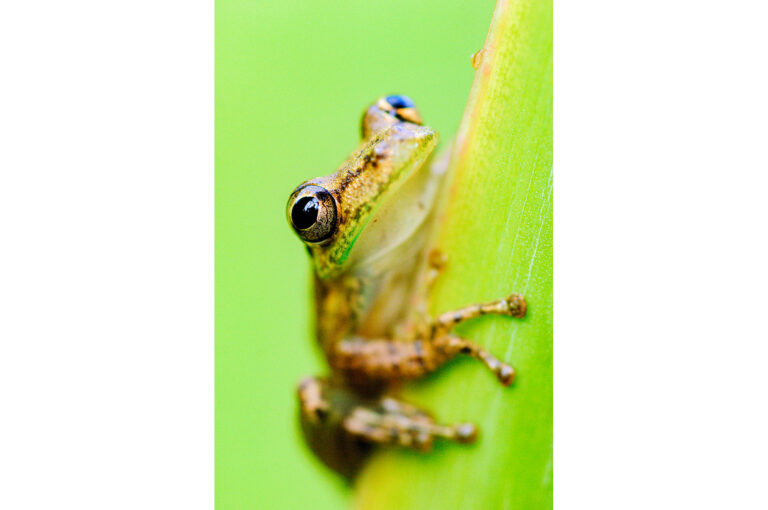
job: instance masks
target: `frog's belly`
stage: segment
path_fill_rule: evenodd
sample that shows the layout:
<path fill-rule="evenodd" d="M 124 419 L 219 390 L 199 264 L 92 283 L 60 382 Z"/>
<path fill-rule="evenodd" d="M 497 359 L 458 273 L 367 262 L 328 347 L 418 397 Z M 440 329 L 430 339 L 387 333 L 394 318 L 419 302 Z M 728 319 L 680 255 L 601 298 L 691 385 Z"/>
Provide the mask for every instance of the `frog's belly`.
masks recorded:
<path fill-rule="evenodd" d="M 354 329 L 355 334 L 365 338 L 392 338 L 402 332 L 407 322 L 415 316 L 415 312 L 423 306 L 422 299 L 424 292 L 420 291 L 423 284 L 422 272 L 425 267 L 424 245 L 425 235 L 413 236 L 409 241 L 398 247 L 397 251 L 375 265 L 368 268 L 368 274 L 359 275 L 362 288 L 362 312 Z"/>

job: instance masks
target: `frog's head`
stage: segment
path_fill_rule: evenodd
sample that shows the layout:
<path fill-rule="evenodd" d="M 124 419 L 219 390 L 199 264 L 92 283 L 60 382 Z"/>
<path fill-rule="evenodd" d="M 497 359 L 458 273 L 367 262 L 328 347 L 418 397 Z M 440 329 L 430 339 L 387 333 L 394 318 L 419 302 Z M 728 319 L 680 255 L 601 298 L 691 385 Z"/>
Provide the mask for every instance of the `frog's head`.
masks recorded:
<path fill-rule="evenodd" d="M 363 120 L 363 132 L 367 134 L 363 145 L 347 159 L 334 174 L 305 181 L 292 192 L 287 205 L 287 219 L 313 256 L 316 275 L 322 279 L 335 277 L 356 264 L 361 263 L 401 242 L 410 224 L 425 216 L 424 210 L 430 208 L 421 199 L 430 180 L 419 170 L 437 144 L 438 136 L 435 131 L 412 121 L 420 120 L 412 102 L 403 96 L 389 96 L 381 99 L 367 110 Z"/>

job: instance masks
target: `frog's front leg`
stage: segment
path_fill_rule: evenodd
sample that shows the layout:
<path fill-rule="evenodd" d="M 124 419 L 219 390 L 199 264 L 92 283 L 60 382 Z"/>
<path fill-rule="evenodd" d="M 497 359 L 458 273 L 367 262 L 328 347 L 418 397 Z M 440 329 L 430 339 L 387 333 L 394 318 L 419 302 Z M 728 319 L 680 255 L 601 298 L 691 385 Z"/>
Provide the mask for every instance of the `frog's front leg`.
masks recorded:
<path fill-rule="evenodd" d="M 519 294 L 513 294 L 500 300 L 471 305 L 454 311 L 444 313 L 440 315 L 433 321 L 432 326 L 435 331 L 433 334 L 438 335 L 441 333 L 447 332 L 462 322 L 488 314 L 495 314 L 521 318 L 525 316 L 527 311 L 527 304 L 523 296 Z"/>

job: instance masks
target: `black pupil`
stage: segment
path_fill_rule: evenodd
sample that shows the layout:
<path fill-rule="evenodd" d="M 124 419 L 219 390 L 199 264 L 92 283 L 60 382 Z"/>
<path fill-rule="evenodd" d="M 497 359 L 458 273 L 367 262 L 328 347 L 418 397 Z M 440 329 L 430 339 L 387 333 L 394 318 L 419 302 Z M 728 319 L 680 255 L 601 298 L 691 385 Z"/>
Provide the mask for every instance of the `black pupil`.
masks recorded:
<path fill-rule="evenodd" d="M 297 201 L 292 210 L 292 222 L 297 229 L 305 229 L 311 227 L 316 221 L 319 210 L 319 203 L 317 199 L 313 197 L 304 197 Z"/>
<path fill-rule="evenodd" d="M 411 108 L 415 106 L 413 101 L 407 96 L 401 95 L 392 95 L 386 97 L 386 101 L 395 109 L 407 108 Z"/>

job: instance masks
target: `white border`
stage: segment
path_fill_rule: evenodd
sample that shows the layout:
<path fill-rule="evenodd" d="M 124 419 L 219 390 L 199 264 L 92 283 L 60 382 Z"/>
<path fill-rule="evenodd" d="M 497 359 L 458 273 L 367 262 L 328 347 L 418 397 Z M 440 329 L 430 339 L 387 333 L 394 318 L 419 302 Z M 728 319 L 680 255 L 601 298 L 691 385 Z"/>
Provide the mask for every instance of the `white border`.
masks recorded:
<path fill-rule="evenodd" d="M 766 119 L 768 115 L 765 19 L 768 14 L 764 3 L 741 1 L 727 3 L 650 1 L 640 2 L 585 1 L 557 3 L 555 15 L 555 312 L 555 501 L 558 508 L 622 509 L 643 508 L 768 508 L 768 411 L 766 305 L 768 284 Z"/>
<path fill-rule="evenodd" d="M 209 1 L 143 1 L 133 2 L 5 2 L 0 10 L 0 47 L 2 52 L 0 221 L 2 225 L 0 391 L 2 395 L 0 508 L 213 508 L 213 3 Z"/>

